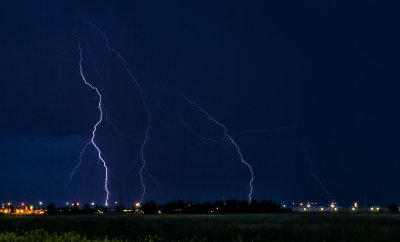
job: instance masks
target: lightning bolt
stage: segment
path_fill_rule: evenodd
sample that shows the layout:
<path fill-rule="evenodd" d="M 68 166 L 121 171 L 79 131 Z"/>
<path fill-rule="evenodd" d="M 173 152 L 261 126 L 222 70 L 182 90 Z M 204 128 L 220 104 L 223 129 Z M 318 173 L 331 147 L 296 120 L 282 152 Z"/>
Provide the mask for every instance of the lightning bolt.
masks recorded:
<path fill-rule="evenodd" d="M 314 170 L 314 166 L 309 154 L 306 148 L 303 144 L 300 144 L 300 148 L 303 152 L 304 155 L 306 159 L 309 164 L 309 169 L 310 174 L 319 185 L 322 190 L 324 191 L 327 196 L 329 200 L 329 201 L 333 201 L 332 198 L 331 194 L 325 186 L 321 180 L 316 174 Z"/>
<path fill-rule="evenodd" d="M 88 82 L 83 72 L 82 61 L 83 63 L 83 54 L 82 56 L 83 51 L 81 45 L 81 38 L 76 34 L 76 30 L 73 31 L 73 36 L 77 39 L 77 43 L 79 51 L 79 63 L 78 61 L 80 75 L 84 83 L 96 93 L 98 97 L 98 103 L 97 107 L 99 111 L 99 118 L 93 127 L 92 136 L 89 143 L 86 143 L 80 154 L 79 158 L 79 162 L 72 172 L 71 171 L 70 179 L 72 179 L 73 175 L 76 170 L 80 165 L 82 161 L 82 156 L 90 143 L 93 146 L 97 152 L 98 158 L 103 164 L 105 170 L 104 189 L 106 193 L 105 204 L 108 207 L 109 192 L 108 185 L 108 168 L 106 162 L 102 156 L 102 153 L 95 141 L 96 133 L 99 125 L 103 122 L 103 118 L 102 95 L 97 87 Z"/>
<path fill-rule="evenodd" d="M 203 136 L 199 134 L 191 127 L 189 125 L 182 117 L 180 114 L 180 121 L 185 128 L 190 131 L 193 135 L 199 139 L 212 143 L 219 143 L 224 140 L 219 140 L 213 139 Z"/>
<path fill-rule="evenodd" d="M 316 174 L 314 169 L 314 165 L 307 150 L 303 144 L 300 144 L 299 146 L 303 153 L 305 158 L 307 161 L 309 165 L 309 173 L 318 184 L 323 191 L 326 195 L 329 201 L 333 201 L 331 194 L 322 181 Z M 286 126 L 282 126 L 284 127 L 280 127 L 273 129 L 265 129 L 249 130 L 245 130 L 234 136 L 235 137 L 239 137 L 245 134 L 252 134 L 269 133 L 267 134 L 275 133 L 279 132 L 283 130 L 294 130 L 295 128 L 293 125 L 292 127 Z"/>
<path fill-rule="evenodd" d="M 237 154 L 238 154 L 241 161 L 248 169 L 250 173 L 251 177 L 249 183 L 249 188 L 250 188 L 248 196 L 249 200 L 250 203 L 252 199 L 253 188 L 252 184 L 254 180 L 254 175 L 253 170 L 250 164 L 245 160 L 241 151 L 238 145 L 231 135 L 228 134 L 226 126 L 214 118 L 207 112 L 198 104 L 195 102 L 184 96 L 184 97 L 187 102 L 195 107 L 202 113 L 211 121 L 223 129 L 223 133 L 225 138 L 235 147 Z"/>
<path fill-rule="evenodd" d="M 284 127 L 280 127 L 273 129 L 262 129 L 252 130 L 248 129 L 243 131 L 236 135 L 232 135 L 232 137 L 239 137 L 246 134 L 253 134 L 266 133 L 271 134 L 281 132 L 283 130 L 293 130 L 296 128 L 288 126 L 282 126 Z"/>
<path fill-rule="evenodd" d="M 145 147 L 149 140 L 150 139 L 149 134 L 152 124 L 152 119 L 151 115 L 150 110 L 144 97 L 143 89 L 128 67 L 125 60 L 118 50 L 110 46 L 108 38 L 104 32 L 95 24 L 88 21 L 84 21 L 84 23 L 93 28 L 102 36 L 105 42 L 106 48 L 117 56 L 121 62 L 123 67 L 139 91 L 141 101 L 144 108 L 147 116 L 148 122 L 147 126 L 145 130 L 145 137 L 141 145 L 140 149 L 142 165 L 139 171 L 140 183 L 142 188 L 142 192 L 139 203 L 143 202 L 146 192 L 146 187 L 144 182 L 143 173 L 146 169 L 146 161 L 144 153 Z"/>
<path fill-rule="evenodd" d="M 70 172 L 68 181 L 67 182 L 65 187 L 67 188 L 71 181 L 72 181 L 73 177 L 75 174 L 78 168 L 81 166 L 82 162 L 82 157 L 85 152 L 87 148 L 91 143 L 92 142 L 87 142 L 84 146 L 80 153 L 79 157 L 79 161 L 75 166 L 71 172 Z"/>
<path fill-rule="evenodd" d="M 97 76 L 104 85 L 105 82 L 99 70 L 95 59 L 90 49 L 91 49 L 89 44 L 86 40 L 85 43 L 87 47 L 87 51 L 88 55 L 90 58 L 93 65 L 93 67 Z M 116 125 L 112 122 L 109 116 L 108 109 L 103 105 L 104 116 L 107 121 L 111 126 L 115 134 L 117 134 L 117 136 L 121 136 L 121 134 L 118 129 Z"/>

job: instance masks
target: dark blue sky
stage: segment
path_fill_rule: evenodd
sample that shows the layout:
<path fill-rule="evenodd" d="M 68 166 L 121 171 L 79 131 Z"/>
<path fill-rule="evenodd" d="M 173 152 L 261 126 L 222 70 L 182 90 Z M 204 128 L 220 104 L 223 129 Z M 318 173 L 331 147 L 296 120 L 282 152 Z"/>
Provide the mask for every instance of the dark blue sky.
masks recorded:
<path fill-rule="evenodd" d="M 149 170 L 161 187 L 156 187 L 149 176 L 144 174 L 148 190 L 146 198 L 161 201 L 176 199 L 210 200 L 234 198 L 247 199 L 249 173 L 239 160 L 232 146 L 227 143 L 215 144 L 198 139 L 180 123 L 180 116 L 200 134 L 216 139 L 221 138 L 222 132 L 183 99 L 182 94 L 196 101 L 214 117 L 225 124 L 232 135 L 246 129 L 273 128 L 293 125 L 295 129 L 273 134 L 251 134 L 236 138 L 245 158 L 255 168 L 254 197 L 286 201 L 311 200 L 327 202 L 326 196 L 309 172 L 310 168 L 299 146 L 304 143 L 314 164 L 314 170 L 337 201 L 344 203 L 367 200 L 372 203 L 387 203 L 400 200 L 397 190 L 400 165 L 400 118 L 398 107 L 400 100 L 399 68 L 400 40 L 398 6 L 392 1 L 212 1 L 40 1 L 14 1 L 1 4 L 0 97 L 1 112 L 0 127 L 0 200 L 43 200 L 61 203 L 67 200 L 104 201 L 102 181 L 104 172 L 98 163 L 93 149 L 88 149 L 82 166 L 69 186 L 65 188 L 69 173 L 76 163 L 81 149 L 90 137 L 92 127 L 98 116 L 97 97 L 81 80 L 78 67 L 79 53 L 72 31 L 76 26 L 85 49 L 84 70 L 89 80 L 101 89 L 110 118 L 118 131 L 107 121 L 100 127 L 97 140 L 110 167 L 110 188 L 112 202 L 120 196 L 126 203 L 136 201 L 141 193 L 138 174 L 140 166 L 139 150 L 147 120 L 136 89 L 117 59 L 106 49 L 100 35 L 81 22 L 85 19 L 96 23 L 108 36 L 111 45 L 119 50 L 142 86 L 154 120 L 150 141 L 145 150 Z M 87 49 L 91 53 L 103 78 L 96 77 Z"/>

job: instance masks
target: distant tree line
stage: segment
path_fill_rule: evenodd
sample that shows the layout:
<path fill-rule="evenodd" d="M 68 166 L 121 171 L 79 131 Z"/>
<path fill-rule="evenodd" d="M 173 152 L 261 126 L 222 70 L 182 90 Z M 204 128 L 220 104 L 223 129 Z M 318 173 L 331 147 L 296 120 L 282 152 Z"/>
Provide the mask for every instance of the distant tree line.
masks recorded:
<path fill-rule="evenodd" d="M 245 200 L 239 201 L 232 198 L 231 200 L 201 203 L 197 202 L 180 200 L 166 203 L 161 205 L 157 205 L 154 201 L 149 201 L 143 204 L 141 208 L 144 213 L 153 213 L 176 214 L 195 214 L 218 213 L 277 213 L 282 211 L 279 204 L 273 201 L 261 200 L 262 201 L 254 200 L 253 199 L 250 203 Z"/>
<path fill-rule="evenodd" d="M 247 213 L 274 213 L 291 212 L 291 208 L 287 209 L 283 208 L 276 202 L 268 200 L 253 200 L 250 202 L 243 200 L 230 199 L 225 201 L 205 202 L 201 203 L 199 202 L 179 200 L 165 203 L 163 204 L 158 204 L 154 201 L 148 201 L 139 205 L 141 206 L 134 205 L 127 207 L 120 205 L 111 208 L 102 206 L 91 206 L 88 204 L 83 205 L 82 207 L 76 204 L 72 204 L 71 206 L 57 207 L 52 203 L 47 206 L 47 214 L 82 214 L 105 213 L 119 213 L 126 212 L 130 213 L 159 214 L 224 214 Z M 399 205 L 395 203 L 392 203 L 387 206 L 389 212 L 399 212 Z"/>
<path fill-rule="evenodd" d="M 398 204 L 394 203 L 392 203 L 388 205 L 388 210 L 391 212 L 399 212 L 399 208 Z"/>
<path fill-rule="evenodd" d="M 286 211 L 288 210 L 282 210 L 279 204 L 273 201 L 263 200 L 253 200 L 249 203 L 248 201 L 244 200 L 239 201 L 235 199 L 230 200 L 199 203 L 201 202 L 186 201 L 182 200 L 174 201 L 163 204 L 158 204 L 154 201 L 148 201 L 138 206 L 133 205 L 133 206 L 127 208 L 119 205 L 112 208 L 101 206 L 90 206 L 88 203 L 81 207 L 75 204 L 71 205 L 71 206 L 57 207 L 52 203 L 47 206 L 47 214 L 86 214 L 99 213 L 121 212 L 125 211 L 126 212 L 150 214 L 212 214 L 257 213 L 277 213 Z"/>

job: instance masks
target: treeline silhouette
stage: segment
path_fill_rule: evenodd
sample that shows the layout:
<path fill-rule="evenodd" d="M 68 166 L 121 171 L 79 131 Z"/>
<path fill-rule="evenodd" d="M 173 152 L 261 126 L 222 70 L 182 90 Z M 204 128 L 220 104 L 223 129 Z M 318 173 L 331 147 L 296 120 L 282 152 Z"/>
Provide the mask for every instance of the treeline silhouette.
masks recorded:
<path fill-rule="evenodd" d="M 281 209 L 280 205 L 274 201 L 264 200 L 265 199 L 259 201 L 254 199 L 249 203 L 248 201 L 244 200 L 239 201 L 234 199 L 224 201 L 206 202 L 202 203 L 198 202 L 181 200 L 169 202 L 162 204 L 158 204 L 154 201 L 148 201 L 140 205 L 141 206 L 134 205 L 127 207 L 119 205 L 111 208 L 102 206 L 90 206 L 88 203 L 81 207 L 76 204 L 71 205 L 71 206 L 57 207 L 53 204 L 49 204 L 47 208 L 47 214 L 82 214 L 105 213 L 119 213 L 126 212 L 130 213 L 159 214 L 224 214 L 247 213 L 272 213 L 287 212 L 290 210 Z"/>
<path fill-rule="evenodd" d="M 247 200 L 240 201 L 233 199 L 231 200 L 201 203 L 197 202 L 180 200 L 167 203 L 159 206 L 153 201 L 149 201 L 145 203 L 141 206 L 144 213 L 155 213 L 160 212 L 166 214 L 194 214 L 217 213 L 273 213 L 282 212 L 279 204 L 273 201 L 261 200 L 262 201 L 253 200 L 249 203 Z"/>

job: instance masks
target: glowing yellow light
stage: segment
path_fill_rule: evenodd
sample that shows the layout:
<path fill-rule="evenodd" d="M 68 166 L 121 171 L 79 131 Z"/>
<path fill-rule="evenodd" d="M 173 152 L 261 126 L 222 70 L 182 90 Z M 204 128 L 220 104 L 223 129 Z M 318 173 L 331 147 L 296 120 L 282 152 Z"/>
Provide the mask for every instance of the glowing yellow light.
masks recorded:
<path fill-rule="evenodd" d="M 355 209 L 356 208 L 358 208 L 358 203 L 356 201 L 354 204 Z"/>
<path fill-rule="evenodd" d="M 378 211 L 381 209 L 378 207 L 375 209 Z"/>
<path fill-rule="evenodd" d="M 33 205 L 30 205 L 29 209 L 32 210 L 34 209 Z"/>
<path fill-rule="evenodd" d="M 135 204 L 135 207 L 140 207 L 141 205 L 139 202 Z"/>
<path fill-rule="evenodd" d="M 355 207 L 352 207 L 352 211 L 355 211 Z"/>
<path fill-rule="evenodd" d="M 307 208 L 303 208 L 304 211 L 307 211 Z"/>
<path fill-rule="evenodd" d="M 337 211 L 337 208 L 335 206 L 334 210 Z"/>
<path fill-rule="evenodd" d="M 374 207 L 371 207 L 370 210 L 373 211 L 374 211 Z"/>
<path fill-rule="evenodd" d="M 321 207 L 320 210 L 323 211 L 324 211 L 324 208 Z"/>

